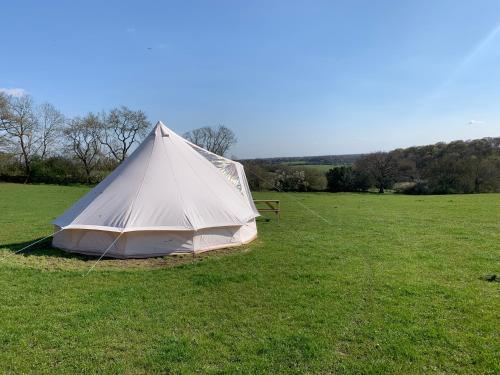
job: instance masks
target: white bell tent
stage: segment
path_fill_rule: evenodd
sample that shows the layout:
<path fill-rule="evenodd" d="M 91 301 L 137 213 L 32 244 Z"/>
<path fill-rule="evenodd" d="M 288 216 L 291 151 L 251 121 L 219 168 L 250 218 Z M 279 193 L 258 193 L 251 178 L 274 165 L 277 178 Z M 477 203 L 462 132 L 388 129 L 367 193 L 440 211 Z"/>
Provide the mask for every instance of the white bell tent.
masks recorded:
<path fill-rule="evenodd" d="M 106 178 L 68 210 L 54 221 L 55 229 L 52 246 L 72 252 L 121 258 L 140 258 L 164 255 L 175 252 L 185 252 L 196 253 L 214 249 L 241 245 L 252 241 L 257 235 L 255 219 L 259 214 L 254 205 L 242 165 L 207 151 L 189 142 L 159 122 L 153 130 L 130 156 Z"/>

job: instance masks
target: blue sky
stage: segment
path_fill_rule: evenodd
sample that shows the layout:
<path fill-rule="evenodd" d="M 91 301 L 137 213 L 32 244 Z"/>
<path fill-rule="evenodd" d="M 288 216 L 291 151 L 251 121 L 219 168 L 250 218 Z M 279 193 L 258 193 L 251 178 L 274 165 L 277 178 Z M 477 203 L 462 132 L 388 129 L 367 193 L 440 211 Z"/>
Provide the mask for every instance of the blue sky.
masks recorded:
<path fill-rule="evenodd" d="M 25 1 L 21 2 L 0 0 L 0 89 L 24 89 L 39 102 L 49 101 L 70 117 L 123 105 L 146 111 L 151 121 L 161 120 L 179 133 L 202 126 L 224 124 L 236 132 L 240 143 L 231 152 L 238 157 L 292 156 L 367 152 L 444 141 L 500 135 L 500 2 L 496 1 L 215 1 L 79 1 Z"/>

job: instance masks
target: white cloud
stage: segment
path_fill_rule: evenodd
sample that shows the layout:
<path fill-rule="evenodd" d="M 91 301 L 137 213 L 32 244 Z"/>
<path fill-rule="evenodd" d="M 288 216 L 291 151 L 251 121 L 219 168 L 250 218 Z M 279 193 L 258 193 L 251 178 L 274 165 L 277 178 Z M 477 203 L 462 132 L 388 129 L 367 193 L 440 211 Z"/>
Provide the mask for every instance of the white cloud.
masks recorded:
<path fill-rule="evenodd" d="M 27 91 L 21 88 L 0 88 L 0 93 L 4 93 L 11 96 L 17 97 L 21 97 L 27 94 Z"/>
<path fill-rule="evenodd" d="M 467 123 L 470 125 L 480 125 L 484 124 L 484 121 L 478 120 L 471 120 Z"/>

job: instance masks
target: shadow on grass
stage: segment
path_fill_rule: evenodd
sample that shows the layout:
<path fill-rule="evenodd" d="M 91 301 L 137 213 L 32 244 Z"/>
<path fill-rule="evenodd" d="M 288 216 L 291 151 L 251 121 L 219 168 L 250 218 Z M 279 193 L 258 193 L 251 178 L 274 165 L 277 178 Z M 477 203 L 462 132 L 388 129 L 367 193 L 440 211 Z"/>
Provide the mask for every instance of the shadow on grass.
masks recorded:
<path fill-rule="evenodd" d="M 99 258 L 96 256 L 92 256 L 74 253 L 66 252 L 62 250 L 52 247 L 52 238 L 47 238 L 47 239 L 33 245 L 18 253 L 18 255 L 29 256 L 47 256 L 51 257 L 75 259 L 84 261 L 93 260 Z M 0 249 L 7 249 L 10 253 L 14 253 L 28 246 L 33 243 L 42 239 L 44 237 L 40 237 L 29 241 L 16 243 L 0 244 Z"/>
<path fill-rule="evenodd" d="M 262 214 L 260 214 L 262 215 L 256 218 L 256 222 L 259 224 L 279 224 L 277 221 L 276 216 L 269 216 L 271 215 L 266 216 Z"/>

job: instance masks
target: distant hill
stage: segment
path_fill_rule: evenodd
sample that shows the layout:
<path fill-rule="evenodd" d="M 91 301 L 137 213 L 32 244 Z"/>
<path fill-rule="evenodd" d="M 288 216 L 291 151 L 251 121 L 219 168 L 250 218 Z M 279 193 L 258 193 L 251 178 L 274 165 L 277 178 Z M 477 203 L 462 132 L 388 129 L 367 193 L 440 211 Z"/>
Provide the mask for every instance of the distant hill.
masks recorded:
<path fill-rule="evenodd" d="M 346 155 L 333 155 L 311 156 L 285 157 L 262 158 L 250 159 L 245 159 L 241 161 L 259 161 L 272 164 L 306 165 L 352 165 L 363 154 L 348 154 Z"/>

